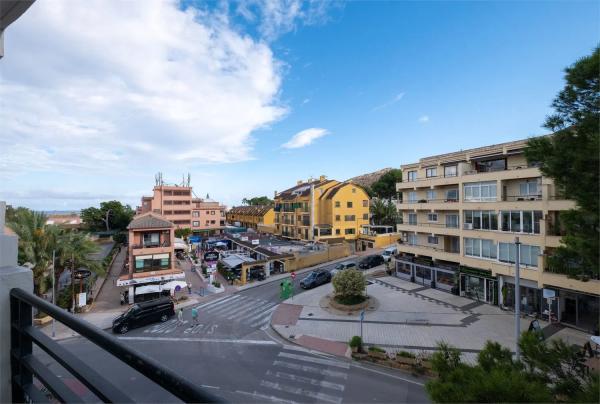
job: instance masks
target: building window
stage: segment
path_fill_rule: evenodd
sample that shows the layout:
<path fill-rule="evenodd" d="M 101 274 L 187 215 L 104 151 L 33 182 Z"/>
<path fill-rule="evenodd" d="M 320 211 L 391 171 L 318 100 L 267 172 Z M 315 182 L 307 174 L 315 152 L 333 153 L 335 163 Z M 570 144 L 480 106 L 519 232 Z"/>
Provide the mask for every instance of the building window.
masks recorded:
<path fill-rule="evenodd" d="M 193 211 L 192 214 L 193 217 L 199 217 L 199 212 L 197 211 Z"/>
<path fill-rule="evenodd" d="M 434 190 L 427 190 L 427 200 L 430 201 L 435 200 L 437 195 L 436 191 Z"/>
<path fill-rule="evenodd" d="M 484 258 L 495 259 L 497 254 L 497 247 L 493 240 L 481 239 L 468 238 L 464 238 L 465 256 L 470 256 L 480 258 Z"/>
<path fill-rule="evenodd" d="M 439 240 L 437 236 L 428 236 L 428 242 L 429 244 L 433 244 L 437 245 Z"/>
<path fill-rule="evenodd" d="M 417 201 L 417 192 L 415 191 L 412 191 L 408 192 L 408 201 L 409 203 L 413 203 Z"/>
<path fill-rule="evenodd" d="M 438 214 L 436 213 L 428 213 L 427 217 L 429 222 L 437 222 L 438 220 Z"/>
<path fill-rule="evenodd" d="M 199 226 L 199 221 L 193 221 L 193 226 L 195 227 L 199 227 L 200 225 Z"/>
<path fill-rule="evenodd" d="M 363 216 L 363 220 L 369 220 L 369 215 L 368 213 L 364 213 Z"/>
<path fill-rule="evenodd" d="M 205 224 L 207 227 L 210 223 L 210 221 L 208 220 L 206 220 Z"/>
<path fill-rule="evenodd" d="M 345 219 L 346 223 L 348 221 L 355 221 L 356 219 L 355 220 L 355 215 L 345 215 Z"/>
<path fill-rule="evenodd" d="M 213 225 L 217 223 L 216 222 L 215 220 L 211 220 L 211 224 Z"/>
<path fill-rule="evenodd" d="M 506 170 L 506 159 L 498 159 L 494 160 L 490 160 L 486 161 L 475 162 L 477 172 L 489 172 Z"/>
<path fill-rule="evenodd" d="M 336 229 L 335 232 L 336 235 L 340 235 L 340 229 Z"/>
<path fill-rule="evenodd" d="M 519 184 L 520 194 L 520 196 L 539 196 L 538 185 L 537 181 L 526 181 L 528 182 L 523 182 Z"/>
<path fill-rule="evenodd" d="M 367 200 L 363 200 L 362 203 L 363 207 L 368 207 L 369 203 L 369 201 Z"/>
<path fill-rule="evenodd" d="M 211 215 L 215 215 L 215 211 L 214 210 L 210 212 Z"/>
<path fill-rule="evenodd" d="M 355 229 L 353 228 L 346 228 L 345 230 L 345 234 L 347 235 L 351 235 L 355 234 Z"/>
<path fill-rule="evenodd" d="M 407 172 L 407 180 L 408 182 L 412 182 L 416 181 L 417 177 L 417 171 L 411 171 Z"/>
<path fill-rule="evenodd" d="M 458 189 L 451 189 L 446 191 L 446 202 L 454 202 L 458 201 Z"/>
<path fill-rule="evenodd" d="M 340 221 L 341 219 L 340 220 L 340 215 L 336 215 L 335 218 L 336 221 Z"/>
<path fill-rule="evenodd" d="M 520 248 L 520 264 L 527 266 L 537 267 L 538 263 L 538 257 L 540 254 L 540 246 L 535 246 L 522 244 Z M 498 259 L 503 262 L 514 263 L 516 262 L 516 245 L 513 243 L 499 243 L 499 255 Z"/>
<path fill-rule="evenodd" d="M 348 201 L 347 204 L 347 208 L 351 208 L 353 207 L 353 203 L 350 201 Z"/>
<path fill-rule="evenodd" d="M 417 234 L 411 233 L 407 235 L 407 243 L 410 245 L 418 245 L 418 238 Z"/>
<path fill-rule="evenodd" d="M 444 176 L 447 177 L 453 177 L 457 176 L 457 166 L 455 165 L 451 165 L 453 166 L 445 166 L 444 169 Z"/>
<path fill-rule="evenodd" d="M 417 214 L 415 213 L 409 213 L 408 216 L 408 224 L 411 225 L 417 225 Z"/>
<path fill-rule="evenodd" d="M 160 238 L 159 233 L 146 233 L 144 234 L 143 235 L 143 246 L 146 247 L 155 247 L 160 245 L 159 240 Z"/>
<path fill-rule="evenodd" d="M 427 178 L 432 177 L 437 177 L 437 167 L 433 167 L 431 168 L 426 168 L 426 176 Z"/>
<path fill-rule="evenodd" d="M 542 211 L 501 211 L 500 217 L 501 217 L 501 231 L 535 234 L 540 234 L 540 222 L 542 218 Z"/>
<path fill-rule="evenodd" d="M 338 208 L 340 207 L 340 201 L 335 201 L 335 207 Z"/>
<path fill-rule="evenodd" d="M 475 211 L 466 210 L 464 213 L 464 229 L 491 230 L 498 230 L 498 221 L 497 214 L 493 211 Z"/>
<path fill-rule="evenodd" d="M 445 216 L 446 220 L 446 227 L 449 228 L 458 228 L 459 226 L 459 216 L 454 214 L 448 214 Z"/>
<path fill-rule="evenodd" d="M 468 183 L 464 184 L 464 200 L 470 202 L 474 201 L 483 202 L 496 201 L 496 192 L 497 186 L 496 181 L 487 181 L 489 182 L 484 182 Z"/>

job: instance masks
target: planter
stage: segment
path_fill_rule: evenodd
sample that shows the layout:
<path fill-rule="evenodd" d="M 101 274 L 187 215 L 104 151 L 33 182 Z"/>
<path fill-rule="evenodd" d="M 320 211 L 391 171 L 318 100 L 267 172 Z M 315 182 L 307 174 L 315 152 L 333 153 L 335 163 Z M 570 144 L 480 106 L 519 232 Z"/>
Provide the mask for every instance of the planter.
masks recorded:
<path fill-rule="evenodd" d="M 373 358 L 376 359 L 382 359 L 384 360 L 388 358 L 386 352 L 370 351 L 368 351 L 368 356 Z"/>
<path fill-rule="evenodd" d="M 395 359 L 396 359 L 396 362 L 400 364 L 412 366 L 413 365 L 416 363 L 416 360 L 417 359 L 408 357 L 400 356 L 397 355 Z"/>

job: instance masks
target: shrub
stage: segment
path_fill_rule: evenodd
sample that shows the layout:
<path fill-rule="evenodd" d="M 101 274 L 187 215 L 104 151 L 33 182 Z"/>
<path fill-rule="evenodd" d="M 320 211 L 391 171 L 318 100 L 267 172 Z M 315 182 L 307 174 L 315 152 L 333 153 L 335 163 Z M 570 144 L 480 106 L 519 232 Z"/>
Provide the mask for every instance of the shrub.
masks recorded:
<path fill-rule="evenodd" d="M 349 344 L 349 346 L 352 348 L 358 348 L 359 350 L 362 349 L 362 338 L 359 336 L 354 336 L 350 339 Z"/>
<path fill-rule="evenodd" d="M 405 351 L 399 351 L 396 355 L 401 357 L 410 358 L 415 358 L 415 355 L 413 353 Z"/>
<path fill-rule="evenodd" d="M 335 296 L 334 299 L 337 302 L 344 305 L 353 305 L 361 303 L 365 301 L 366 300 L 366 296 Z"/>
<path fill-rule="evenodd" d="M 213 283 L 212 283 L 214 287 L 219 288 L 221 287 L 221 285 L 219 281 L 213 281 Z"/>
<path fill-rule="evenodd" d="M 383 349 L 379 347 L 375 346 L 371 346 L 367 349 L 371 352 L 376 352 L 385 353 L 387 352 Z"/>
<path fill-rule="evenodd" d="M 365 289 L 366 281 L 364 274 L 355 269 L 349 269 L 343 271 L 335 276 L 332 281 L 335 294 L 336 297 L 343 298 L 347 298 L 353 296 L 362 296 Z"/>

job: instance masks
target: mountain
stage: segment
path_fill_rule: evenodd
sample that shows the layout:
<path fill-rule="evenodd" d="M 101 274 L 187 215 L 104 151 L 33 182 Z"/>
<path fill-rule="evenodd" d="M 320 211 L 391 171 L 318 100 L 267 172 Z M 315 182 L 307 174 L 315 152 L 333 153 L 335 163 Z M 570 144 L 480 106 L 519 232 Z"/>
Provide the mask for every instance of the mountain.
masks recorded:
<path fill-rule="evenodd" d="M 384 174 L 393 169 L 391 168 L 385 168 L 383 169 L 351 178 L 347 181 L 351 181 L 356 184 L 360 185 L 364 187 L 371 187 L 373 183 L 374 183 Z"/>

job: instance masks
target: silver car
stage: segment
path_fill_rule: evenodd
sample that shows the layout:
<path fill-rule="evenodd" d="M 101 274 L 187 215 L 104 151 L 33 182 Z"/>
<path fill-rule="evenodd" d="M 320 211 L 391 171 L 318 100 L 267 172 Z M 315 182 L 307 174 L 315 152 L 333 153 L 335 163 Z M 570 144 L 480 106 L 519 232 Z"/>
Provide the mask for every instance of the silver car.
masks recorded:
<path fill-rule="evenodd" d="M 355 262 L 347 261 L 348 262 L 344 262 L 337 264 L 331 272 L 331 275 L 334 276 L 338 273 L 344 270 L 349 269 L 357 269 L 357 266 Z"/>

